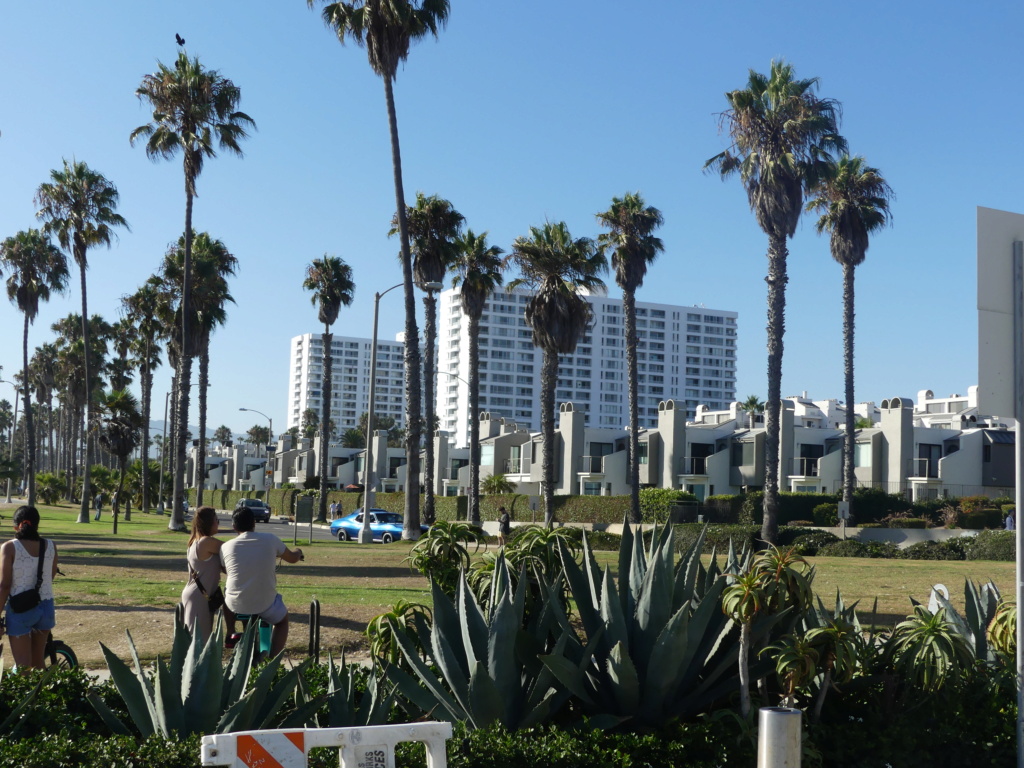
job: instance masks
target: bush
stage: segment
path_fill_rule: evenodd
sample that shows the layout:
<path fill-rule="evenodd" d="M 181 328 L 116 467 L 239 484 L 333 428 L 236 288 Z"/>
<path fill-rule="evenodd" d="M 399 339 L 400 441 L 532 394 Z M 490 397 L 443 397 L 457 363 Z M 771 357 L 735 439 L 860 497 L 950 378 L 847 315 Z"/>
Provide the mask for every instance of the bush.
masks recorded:
<path fill-rule="evenodd" d="M 990 508 L 994 503 L 986 496 L 972 496 L 959 499 L 961 509 L 964 513 L 969 514 Z"/>
<path fill-rule="evenodd" d="M 828 544 L 820 548 L 817 554 L 824 557 L 855 557 L 885 559 L 897 559 L 901 557 L 900 549 L 894 544 L 887 542 L 865 542 L 849 539 Z"/>
<path fill-rule="evenodd" d="M 719 553 L 727 552 L 731 540 L 735 550 L 739 552 L 746 546 L 755 551 L 763 547 L 760 541 L 760 526 L 742 525 L 709 525 L 694 523 L 673 526 L 676 552 L 685 552 L 696 540 L 702 530 L 706 530 L 704 553 L 708 555 L 714 548 Z M 645 542 L 649 542 L 651 533 L 649 530 L 645 535 Z"/>
<path fill-rule="evenodd" d="M 822 504 L 835 503 L 839 500 L 838 494 L 824 494 L 779 492 L 779 504 L 778 521 L 779 525 L 787 525 L 793 520 L 801 520 L 814 519 L 814 508 Z M 741 522 L 748 521 L 752 524 L 761 525 L 763 521 L 763 492 L 757 491 L 746 494 L 744 498 Z"/>
<path fill-rule="evenodd" d="M 981 531 L 966 547 L 966 559 L 973 560 L 1014 561 L 1016 558 L 1015 531 Z"/>
<path fill-rule="evenodd" d="M 791 545 L 798 554 L 808 556 L 812 556 L 818 554 L 821 548 L 841 540 L 833 533 L 826 531 L 814 531 L 809 533 L 805 533 L 794 538 Z"/>
<path fill-rule="evenodd" d="M 838 511 L 838 503 L 826 503 L 815 506 L 811 513 L 815 524 L 819 526 L 836 526 L 839 524 Z"/>
<path fill-rule="evenodd" d="M 886 520 L 887 527 L 894 529 L 926 529 L 928 521 L 922 518 L 900 517 L 892 517 Z"/>
<path fill-rule="evenodd" d="M 745 497 L 741 494 L 735 495 L 713 495 L 706 498 L 701 505 L 701 514 L 705 516 L 705 521 L 717 524 L 739 524 Z"/>
<path fill-rule="evenodd" d="M 604 531 L 592 531 L 587 534 L 587 538 L 590 546 L 593 550 L 608 551 L 618 551 L 621 543 L 621 536 Z"/>
<path fill-rule="evenodd" d="M 159 766 L 163 768 L 194 768 L 200 764 L 200 739 L 198 735 L 168 741 L 156 735 L 140 742 L 133 737 L 90 734 L 78 738 L 66 732 L 54 733 L 36 733 L 24 740 L 0 740 L 0 766 L 24 768 L 53 768 L 57 766 L 75 766 L 79 768 L 137 768 L 141 766 Z"/>
<path fill-rule="evenodd" d="M 965 512 L 960 515 L 960 527 L 970 530 L 999 529 L 1004 529 L 1005 517 L 1001 509 L 982 509 L 969 512 Z"/>
<path fill-rule="evenodd" d="M 670 508 L 673 503 L 680 502 L 697 502 L 696 496 L 685 491 L 673 489 L 653 488 L 643 488 L 639 491 L 641 519 L 644 524 L 668 522 Z"/>
<path fill-rule="evenodd" d="M 911 545 L 902 550 L 902 555 L 905 559 L 924 560 L 965 560 L 965 554 L 962 546 L 948 546 L 959 539 L 953 539 L 946 542 L 930 541 L 922 541 Z"/>
<path fill-rule="evenodd" d="M 890 494 L 880 489 L 874 488 L 857 488 L 854 492 L 852 508 L 854 517 L 862 527 L 864 523 L 878 522 L 889 515 L 900 512 L 905 512 L 911 510 L 911 505 L 901 494 Z"/>
<path fill-rule="evenodd" d="M 794 520 L 789 522 L 789 527 L 811 527 L 815 526 L 814 521 L 810 520 Z"/>
<path fill-rule="evenodd" d="M 555 496 L 554 503 L 554 517 L 558 522 L 567 523 L 610 524 L 620 523 L 628 516 L 630 509 L 630 496 L 592 496 L 572 495 L 570 496 Z"/>

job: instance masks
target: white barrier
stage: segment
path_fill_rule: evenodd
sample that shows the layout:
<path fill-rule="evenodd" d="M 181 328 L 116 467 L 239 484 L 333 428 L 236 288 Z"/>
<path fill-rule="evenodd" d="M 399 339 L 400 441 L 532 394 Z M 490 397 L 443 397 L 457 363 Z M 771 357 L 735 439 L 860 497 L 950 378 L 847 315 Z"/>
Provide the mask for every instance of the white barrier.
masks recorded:
<path fill-rule="evenodd" d="M 323 747 L 339 747 L 341 768 L 395 768 L 394 749 L 399 742 L 417 741 L 426 744 L 426 768 L 447 768 L 446 740 L 451 737 L 452 725 L 446 722 L 422 722 L 418 723 L 348 728 L 300 729 L 255 731 L 203 736 L 201 755 L 202 766 L 228 766 L 232 768 L 306 768 L 309 749 Z"/>

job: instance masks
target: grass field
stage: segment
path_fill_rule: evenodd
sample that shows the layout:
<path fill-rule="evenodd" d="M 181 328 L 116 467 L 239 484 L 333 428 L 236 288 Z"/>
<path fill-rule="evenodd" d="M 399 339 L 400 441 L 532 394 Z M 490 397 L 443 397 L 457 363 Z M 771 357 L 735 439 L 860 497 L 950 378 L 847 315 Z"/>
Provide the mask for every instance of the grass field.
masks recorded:
<path fill-rule="evenodd" d="M 124 630 L 129 630 L 143 657 L 152 658 L 169 650 L 174 610 L 187 579 L 185 556 L 187 534 L 168 531 L 166 517 L 135 512 L 131 522 L 120 521 L 118 535 L 113 535 L 109 511 L 100 522 L 77 524 L 77 507 L 41 507 L 41 534 L 56 541 L 63 574 L 55 585 L 58 607 L 56 636 L 69 643 L 86 666 L 103 667 L 99 641 L 125 659 L 129 654 Z M 362 632 L 369 620 L 400 599 L 428 602 L 428 582 L 404 563 L 410 544 L 364 546 L 326 541 L 306 545 L 299 539 L 307 558 L 301 563 L 278 567 L 278 587 L 291 611 L 290 652 L 304 654 L 308 638 L 309 603 L 315 598 L 321 603 L 321 650 L 360 652 L 367 647 Z M 994 581 L 1004 595 L 1013 596 L 1014 563 L 974 561 L 962 562 L 905 561 L 840 558 L 811 558 L 816 567 L 815 590 L 829 607 L 839 586 L 848 605 L 857 599 L 865 621 L 877 596 L 880 624 L 892 624 L 911 611 L 911 596 L 926 604 L 931 584 L 942 583 L 949 588 L 953 602 L 962 608 L 964 580 Z M 0 539 L 9 539 L 12 508 L 0 505 Z M 290 542 L 290 526 L 261 526 Z M 616 568 L 613 553 L 599 553 L 599 564 Z"/>

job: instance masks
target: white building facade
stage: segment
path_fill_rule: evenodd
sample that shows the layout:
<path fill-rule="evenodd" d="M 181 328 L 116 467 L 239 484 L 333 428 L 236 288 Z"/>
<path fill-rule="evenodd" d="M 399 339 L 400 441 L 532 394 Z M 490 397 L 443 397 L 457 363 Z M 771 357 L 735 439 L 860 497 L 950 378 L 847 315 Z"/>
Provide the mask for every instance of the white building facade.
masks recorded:
<path fill-rule="evenodd" d="M 682 405 L 689 419 L 695 417 L 699 403 L 714 410 L 723 409 L 736 399 L 737 313 L 707 308 L 637 302 L 639 424 L 643 427 L 656 426 L 659 402 L 671 398 Z M 523 314 L 532 293 L 523 289 L 510 293 L 498 291 L 488 301 L 480 322 L 479 345 L 480 410 L 532 430 L 540 427 L 539 401 L 543 352 L 533 346 L 531 330 Z M 621 298 L 588 296 L 594 314 L 592 327 L 572 355 L 561 356 L 555 398 L 557 403 L 574 402 L 586 415 L 587 427 L 620 429 L 628 423 L 628 391 Z M 468 318 L 462 313 L 460 290 L 452 289 L 440 293 L 438 320 L 438 375 L 436 409 L 440 429 L 454 436 L 456 447 L 468 445 Z"/>
<path fill-rule="evenodd" d="M 371 339 L 335 335 L 332 342 L 333 367 L 332 374 L 333 395 L 330 412 L 338 434 L 357 426 L 361 415 L 368 411 L 370 378 Z M 302 415 L 306 409 L 313 409 L 320 415 L 323 401 L 323 334 L 305 334 L 291 339 L 289 362 L 289 388 L 286 429 L 301 427 Z M 392 416 L 400 427 L 404 427 L 404 343 L 378 340 L 375 401 L 375 415 Z"/>

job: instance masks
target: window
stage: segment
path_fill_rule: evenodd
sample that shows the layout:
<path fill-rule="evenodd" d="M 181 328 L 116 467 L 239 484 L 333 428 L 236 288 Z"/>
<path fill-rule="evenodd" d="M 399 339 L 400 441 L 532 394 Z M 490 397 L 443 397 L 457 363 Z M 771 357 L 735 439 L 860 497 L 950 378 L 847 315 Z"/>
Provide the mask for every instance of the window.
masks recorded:
<path fill-rule="evenodd" d="M 755 446 L 753 442 L 736 442 L 732 444 L 731 461 L 731 466 L 750 466 L 754 465 L 754 452 Z"/>
<path fill-rule="evenodd" d="M 854 447 L 854 466 L 867 468 L 872 466 L 872 457 L 871 444 L 867 442 L 857 442 Z"/>

